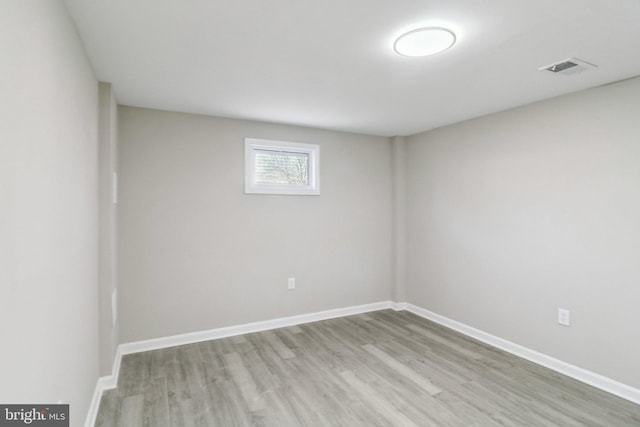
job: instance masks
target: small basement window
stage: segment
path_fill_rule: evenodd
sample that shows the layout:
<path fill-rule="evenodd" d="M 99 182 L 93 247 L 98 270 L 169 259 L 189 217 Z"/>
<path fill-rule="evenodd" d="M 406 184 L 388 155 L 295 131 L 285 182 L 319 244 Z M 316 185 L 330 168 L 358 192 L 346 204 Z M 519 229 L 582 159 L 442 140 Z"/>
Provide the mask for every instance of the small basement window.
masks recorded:
<path fill-rule="evenodd" d="M 245 193 L 252 194 L 316 195 L 320 195 L 319 176 L 319 145 L 258 139 L 252 138 L 245 138 Z"/>

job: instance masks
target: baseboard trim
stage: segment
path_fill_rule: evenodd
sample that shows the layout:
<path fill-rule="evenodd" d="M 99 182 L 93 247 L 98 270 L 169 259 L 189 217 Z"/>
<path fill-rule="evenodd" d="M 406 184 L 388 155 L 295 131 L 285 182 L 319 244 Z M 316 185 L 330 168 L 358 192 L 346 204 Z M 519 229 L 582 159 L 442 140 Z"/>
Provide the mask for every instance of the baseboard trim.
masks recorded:
<path fill-rule="evenodd" d="M 407 310 L 408 304 L 409 303 L 403 302 L 391 302 L 391 308 L 396 311 L 402 311 Z"/>
<path fill-rule="evenodd" d="M 153 339 L 121 344 L 119 348 L 122 355 L 130 354 L 199 342 L 280 328 L 357 314 L 392 308 L 392 301 L 384 301 L 382 302 L 342 308 L 263 321 L 234 326 L 220 328 Z"/>
<path fill-rule="evenodd" d="M 101 382 L 102 378 L 99 378 L 96 384 L 89 407 L 87 415 L 85 421 L 85 427 L 93 427 L 95 424 L 100 402 L 102 394 L 102 387 Z"/>
<path fill-rule="evenodd" d="M 85 427 L 94 427 L 96 420 L 101 399 L 104 391 L 117 388 L 117 384 L 122 356 L 120 349 L 118 346 L 112 368 L 112 374 L 98 378 L 87 415 L 85 422 Z"/>
<path fill-rule="evenodd" d="M 118 346 L 114 361 L 111 375 L 98 378 L 84 427 L 94 427 L 101 398 L 104 391 L 117 387 L 122 356 L 130 354 L 240 335 L 336 318 L 386 309 L 392 309 L 396 311 L 407 311 L 495 347 L 595 387 L 604 391 L 640 405 L 640 390 L 625 384 L 506 340 L 412 304 L 404 302 L 383 301 L 376 303 L 354 306 L 239 325 L 122 344 Z"/>
<path fill-rule="evenodd" d="M 114 381 L 114 375 L 110 375 L 108 376 L 100 377 L 97 382 L 94 391 L 90 405 L 85 422 L 85 427 L 93 427 L 95 424 L 101 399 L 104 391 L 110 389 L 116 388 L 116 385 L 112 385 L 118 380 L 116 376 Z M 117 355 L 115 359 L 119 359 Z"/>
<path fill-rule="evenodd" d="M 565 375 L 619 397 L 640 405 L 640 390 L 623 383 L 552 357 L 477 329 L 415 305 L 404 303 L 405 309 L 410 312 L 490 345 Z"/>
<path fill-rule="evenodd" d="M 392 308 L 398 310 L 392 301 L 380 302 L 323 311 L 245 324 L 171 336 L 153 339 L 127 343 L 119 345 L 115 357 L 111 375 L 99 378 L 95 388 L 85 424 L 86 427 L 93 427 L 95 423 L 101 398 L 104 391 L 116 388 L 118 379 L 122 356 L 130 354 L 217 339 L 250 333 L 263 331 L 352 315 Z"/>

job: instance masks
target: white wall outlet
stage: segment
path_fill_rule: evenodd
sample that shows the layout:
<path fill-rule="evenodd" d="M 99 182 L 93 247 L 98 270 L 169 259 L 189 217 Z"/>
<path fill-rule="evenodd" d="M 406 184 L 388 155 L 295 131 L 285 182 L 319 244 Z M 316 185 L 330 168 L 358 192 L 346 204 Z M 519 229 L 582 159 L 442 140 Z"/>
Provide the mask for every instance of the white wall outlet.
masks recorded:
<path fill-rule="evenodd" d="M 288 289 L 290 290 L 295 289 L 295 278 L 291 277 L 289 278 L 288 279 Z"/>
<path fill-rule="evenodd" d="M 558 323 L 565 326 L 570 326 L 570 311 L 567 309 L 558 308 Z"/>

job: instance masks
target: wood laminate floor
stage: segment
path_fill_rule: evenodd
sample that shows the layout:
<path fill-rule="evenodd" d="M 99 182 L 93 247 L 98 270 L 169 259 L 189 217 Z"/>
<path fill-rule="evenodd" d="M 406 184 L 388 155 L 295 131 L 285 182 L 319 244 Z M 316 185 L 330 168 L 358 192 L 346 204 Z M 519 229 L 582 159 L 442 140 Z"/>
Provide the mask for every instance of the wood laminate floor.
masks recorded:
<path fill-rule="evenodd" d="M 626 427 L 640 426 L 640 406 L 611 395 L 542 367 L 483 344 L 410 313 L 385 310 L 370 313 L 125 356 L 122 360 L 118 388 L 103 393 L 96 426 L 147 426 L 151 427 L 230 426 L 586 426 Z"/>

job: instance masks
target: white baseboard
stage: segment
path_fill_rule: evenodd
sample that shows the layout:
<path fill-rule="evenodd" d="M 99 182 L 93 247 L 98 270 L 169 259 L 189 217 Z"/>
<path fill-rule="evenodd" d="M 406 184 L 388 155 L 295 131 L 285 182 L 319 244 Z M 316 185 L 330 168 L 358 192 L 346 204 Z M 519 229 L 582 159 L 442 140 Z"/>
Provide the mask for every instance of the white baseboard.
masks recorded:
<path fill-rule="evenodd" d="M 94 427 L 101 399 L 104 391 L 116 388 L 118 379 L 122 356 L 120 349 L 118 346 L 112 368 L 112 374 L 107 376 L 100 377 L 97 382 L 94 391 L 88 412 L 85 422 L 85 427 Z"/>
<path fill-rule="evenodd" d="M 102 387 L 101 380 L 103 378 L 99 378 L 96 384 L 92 397 L 88 411 L 85 421 L 85 427 L 93 427 L 95 424 L 98 411 L 103 389 Z"/>
<path fill-rule="evenodd" d="M 112 374 L 112 375 L 100 377 L 96 384 L 88 412 L 85 422 L 85 427 L 93 427 L 95 424 L 101 399 L 104 391 L 116 388 L 117 386 L 117 375 Z M 115 358 L 114 365 L 116 360 L 119 366 L 119 363 L 122 357 L 117 354 Z"/>
<path fill-rule="evenodd" d="M 640 405 L 640 390 L 611 379 L 503 339 L 417 306 L 404 302 L 383 301 L 375 303 L 336 309 L 221 328 L 122 344 L 117 349 L 111 375 L 98 379 L 84 427 L 94 427 L 101 397 L 103 392 L 117 387 L 121 360 L 123 355 L 194 343 L 307 323 L 386 309 L 401 311 L 405 310 L 459 332 L 490 345 L 548 368 Z"/>
<path fill-rule="evenodd" d="M 391 308 L 396 311 L 402 311 L 407 310 L 408 304 L 409 303 L 403 302 L 391 302 Z"/>
<path fill-rule="evenodd" d="M 122 355 L 147 351 L 182 345 L 245 334 L 269 330 L 340 317 L 391 308 L 392 301 L 381 302 L 336 309 L 275 319 L 245 324 L 171 336 L 122 344 L 119 348 Z"/>
<path fill-rule="evenodd" d="M 115 356 L 111 375 L 98 378 L 84 427 L 94 427 L 102 395 L 105 390 L 116 388 L 118 379 L 122 356 L 129 354 L 200 342 L 250 333 L 264 331 L 307 323 L 386 309 L 392 308 L 398 310 L 393 302 L 388 301 L 329 310 L 318 312 L 246 324 L 153 339 L 127 343 L 119 345 Z"/>
<path fill-rule="evenodd" d="M 614 395 L 640 405 L 640 390 L 602 375 L 595 373 L 544 354 L 485 332 L 417 306 L 404 303 L 405 309 L 410 312 L 490 345 L 565 375 Z"/>

